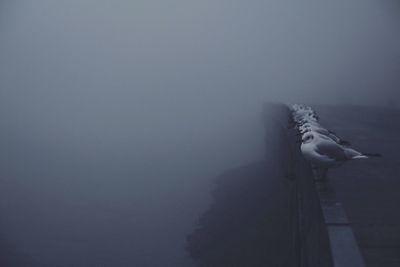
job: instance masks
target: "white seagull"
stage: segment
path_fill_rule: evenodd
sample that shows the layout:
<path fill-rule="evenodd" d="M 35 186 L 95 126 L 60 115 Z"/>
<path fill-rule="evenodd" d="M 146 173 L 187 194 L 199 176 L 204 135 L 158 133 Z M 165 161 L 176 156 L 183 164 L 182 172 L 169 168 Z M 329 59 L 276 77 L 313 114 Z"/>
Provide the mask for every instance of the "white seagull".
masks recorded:
<path fill-rule="evenodd" d="M 341 145 L 346 145 L 346 146 L 350 145 L 350 143 L 346 141 L 342 140 L 342 139 L 335 135 L 335 133 L 324 128 L 320 126 L 314 125 L 312 125 L 308 123 L 307 123 L 304 125 L 299 127 L 299 131 L 301 135 L 304 135 L 309 132 L 315 132 L 322 135 L 326 136 L 330 138 L 337 143 Z"/>
<path fill-rule="evenodd" d="M 306 133 L 302 138 L 301 151 L 304 157 L 310 162 L 317 173 L 317 177 L 321 179 L 326 178 L 328 168 L 332 168 L 337 167 L 343 164 L 344 162 L 357 159 L 366 159 L 370 156 L 381 156 L 377 154 L 372 154 L 362 153 L 348 147 L 345 147 L 337 143 L 329 137 L 311 131 Z"/>

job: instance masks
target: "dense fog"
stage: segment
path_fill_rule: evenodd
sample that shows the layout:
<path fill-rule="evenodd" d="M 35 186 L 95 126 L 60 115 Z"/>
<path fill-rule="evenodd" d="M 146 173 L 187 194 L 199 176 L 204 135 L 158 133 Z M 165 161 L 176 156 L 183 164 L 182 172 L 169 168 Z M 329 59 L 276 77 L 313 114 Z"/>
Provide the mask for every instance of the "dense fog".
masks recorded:
<path fill-rule="evenodd" d="M 290 102 L 396 106 L 400 105 L 400 5 L 393 0 L 281 1 L 169 0 L 106 1 L 102 0 L 23 0 L 17 1 L 5 0 L 0 3 L 0 247 L 4 252 L 2 258 L 4 262 L 20 261 L 31 266 L 189 266 L 191 262 L 184 251 L 185 236 L 195 227 L 198 216 L 208 205 L 212 178 L 226 169 L 259 159 L 263 156 L 263 130 L 260 116 L 263 102 Z"/>

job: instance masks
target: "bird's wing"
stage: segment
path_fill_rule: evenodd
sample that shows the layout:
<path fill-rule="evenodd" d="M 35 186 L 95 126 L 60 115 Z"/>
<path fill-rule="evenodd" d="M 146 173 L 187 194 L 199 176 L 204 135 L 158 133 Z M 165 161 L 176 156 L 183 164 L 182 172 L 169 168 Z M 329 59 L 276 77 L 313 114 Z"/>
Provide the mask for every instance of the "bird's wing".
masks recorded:
<path fill-rule="evenodd" d="M 317 144 L 316 149 L 319 154 L 328 156 L 328 157 L 333 159 L 339 161 L 347 160 L 348 158 L 343 148 L 339 145 L 333 142 L 326 142 L 322 141 Z"/>

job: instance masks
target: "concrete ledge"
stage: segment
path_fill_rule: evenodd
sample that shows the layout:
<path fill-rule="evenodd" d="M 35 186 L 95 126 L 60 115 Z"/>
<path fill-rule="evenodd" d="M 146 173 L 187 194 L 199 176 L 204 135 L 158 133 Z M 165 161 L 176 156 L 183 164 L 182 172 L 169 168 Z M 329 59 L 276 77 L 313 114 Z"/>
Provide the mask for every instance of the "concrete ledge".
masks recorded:
<path fill-rule="evenodd" d="M 338 226 L 328 225 L 328 232 L 330 240 L 332 255 L 335 267 L 364 267 L 365 265 L 358 246 L 355 240 L 354 236 L 353 231 L 350 226 Z"/>
<path fill-rule="evenodd" d="M 341 203 L 336 198 L 333 188 L 329 183 L 329 181 L 316 181 L 315 183 L 321 205 L 323 216 L 328 232 L 334 267 L 365 267 L 365 264 L 348 219 Z"/>

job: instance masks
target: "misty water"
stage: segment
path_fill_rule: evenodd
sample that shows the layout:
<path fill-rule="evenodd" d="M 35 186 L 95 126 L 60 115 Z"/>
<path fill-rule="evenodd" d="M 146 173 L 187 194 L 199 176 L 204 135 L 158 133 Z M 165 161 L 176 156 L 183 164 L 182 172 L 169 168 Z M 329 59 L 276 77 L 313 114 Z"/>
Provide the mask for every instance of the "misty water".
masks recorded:
<path fill-rule="evenodd" d="M 49 125 L 37 126 L 7 122 L 7 131 L 2 133 L 2 163 L 0 195 L 1 225 L 1 241 L 13 246 L 6 249 L 16 257 L 25 257 L 38 265 L 61 266 L 148 266 L 191 266 L 184 250 L 186 236 L 196 226 L 199 215 L 207 206 L 211 185 L 210 180 L 226 169 L 262 157 L 262 131 L 260 121 L 245 122 L 240 125 L 218 125 L 204 132 L 204 125 L 195 125 L 176 114 L 168 112 L 159 119 L 168 121 L 169 127 L 174 126 L 172 131 L 146 126 L 135 130 L 135 119 L 115 123 L 119 118 L 116 113 L 110 120 L 102 120 L 101 125 L 76 126 L 82 118 L 71 119 L 68 126 L 54 121 Z M 51 116 L 58 117 L 60 110 L 55 108 Z M 154 124 L 154 118 L 147 118 L 146 124 Z M 151 128 L 149 133 L 136 133 Z M 19 133 L 10 132 L 18 126 Z M 97 116 L 93 115 L 87 120 L 95 120 Z M 66 127 L 61 133 L 58 127 Z M 73 133 L 67 131 L 74 131 L 78 127 L 79 131 Z"/>
<path fill-rule="evenodd" d="M 209 204 L 213 178 L 228 169 L 261 159 L 264 154 L 264 135 L 261 117 L 262 103 L 266 101 L 398 105 L 400 80 L 398 63 L 400 42 L 399 27 L 399 4 L 394 1 L 357 0 L 323 1 L 187 1 L 179 0 L 163 1 L 25 0 L 17 1 L 5 0 L 0 3 L 0 246 L 3 252 L 0 260 L 7 263 L 16 262 L 26 266 L 192 266 L 184 250 L 186 236 L 196 227 L 198 218 Z"/>

